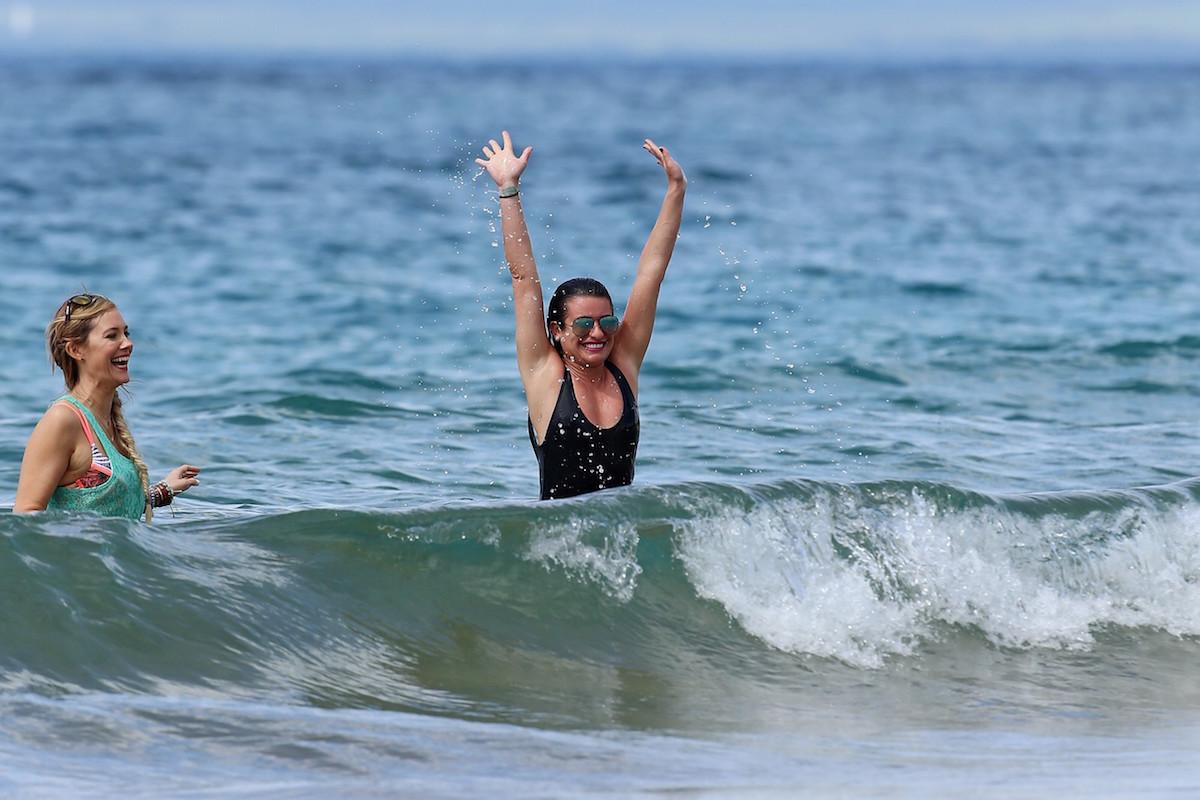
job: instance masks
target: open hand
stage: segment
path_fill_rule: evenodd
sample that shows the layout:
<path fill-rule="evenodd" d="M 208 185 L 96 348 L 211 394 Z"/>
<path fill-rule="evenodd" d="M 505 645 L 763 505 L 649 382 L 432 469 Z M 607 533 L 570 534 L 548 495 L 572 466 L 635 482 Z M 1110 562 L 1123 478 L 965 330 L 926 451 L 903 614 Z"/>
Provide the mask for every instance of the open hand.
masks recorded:
<path fill-rule="evenodd" d="M 188 489 L 200 483 L 196 477 L 200 471 L 200 468 L 192 465 L 184 464 L 169 472 L 164 481 L 171 489 L 173 493 L 178 494 L 184 492 Z"/>
<path fill-rule="evenodd" d="M 686 185 L 687 180 L 682 168 L 674 159 L 667 148 L 658 145 L 648 138 L 644 140 L 643 147 L 649 153 L 654 156 L 667 175 L 668 181 L 673 184 Z"/>
<path fill-rule="evenodd" d="M 488 146 L 481 148 L 487 159 L 475 159 L 476 163 L 485 169 L 499 187 L 516 186 L 527 165 L 533 147 L 526 147 L 520 156 L 516 156 L 509 131 L 502 131 L 503 146 L 491 139 Z"/>

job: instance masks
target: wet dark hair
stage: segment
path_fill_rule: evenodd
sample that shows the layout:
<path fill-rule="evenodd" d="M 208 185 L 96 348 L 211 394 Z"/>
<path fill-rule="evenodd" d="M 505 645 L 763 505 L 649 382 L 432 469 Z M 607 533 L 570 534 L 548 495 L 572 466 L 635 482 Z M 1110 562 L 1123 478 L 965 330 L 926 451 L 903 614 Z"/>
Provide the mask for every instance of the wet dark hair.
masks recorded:
<path fill-rule="evenodd" d="M 548 336 L 557 351 L 562 355 L 561 344 L 551 328 L 551 323 L 556 322 L 562 327 L 565 322 L 564 318 L 566 301 L 570 298 L 580 296 L 602 297 L 612 305 L 612 299 L 607 289 L 602 283 L 595 279 L 586 277 L 568 279 L 560 284 L 553 293 L 548 306 L 546 322 Z"/>

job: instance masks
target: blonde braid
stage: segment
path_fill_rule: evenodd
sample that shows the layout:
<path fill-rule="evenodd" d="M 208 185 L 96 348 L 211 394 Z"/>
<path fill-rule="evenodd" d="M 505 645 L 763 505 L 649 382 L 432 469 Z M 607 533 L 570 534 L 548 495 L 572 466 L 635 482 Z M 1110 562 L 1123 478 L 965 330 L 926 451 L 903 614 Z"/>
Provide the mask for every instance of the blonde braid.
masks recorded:
<path fill-rule="evenodd" d="M 144 495 L 149 498 L 149 475 L 148 468 L 137 448 L 132 434 L 124 417 L 120 395 L 114 395 L 111 413 L 111 422 L 119 447 L 134 464 L 141 480 Z M 147 522 L 152 521 L 153 511 L 148 498 L 145 508 L 145 517 Z"/>

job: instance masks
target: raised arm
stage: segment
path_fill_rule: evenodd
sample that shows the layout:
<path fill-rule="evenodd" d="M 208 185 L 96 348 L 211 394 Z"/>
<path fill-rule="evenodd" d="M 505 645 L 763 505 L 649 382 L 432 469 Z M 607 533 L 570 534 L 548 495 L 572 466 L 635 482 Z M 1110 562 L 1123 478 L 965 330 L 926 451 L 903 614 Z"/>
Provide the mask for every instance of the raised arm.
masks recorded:
<path fill-rule="evenodd" d="M 682 169 L 666 148 L 646 139 L 643 146 L 659 163 L 667 176 L 667 190 L 656 221 L 639 258 L 636 275 L 615 346 L 613 357 L 632 380 L 636 380 L 651 338 L 656 312 L 659 293 L 679 232 L 687 180 Z"/>
<path fill-rule="evenodd" d="M 519 193 L 519 181 L 531 155 L 532 147 L 526 147 L 519 157 L 515 154 L 509 131 L 502 131 L 503 146 L 493 139 L 482 149 L 486 158 L 475 160 L 492 177 L 500 191 L 500 211 L 505 260 L 512 277 L 518 365 L 527 397 L 531 397 L 531 383 L 555 363 L 558 355 L 549 342 L 545 327 L 542 289 Z"/>

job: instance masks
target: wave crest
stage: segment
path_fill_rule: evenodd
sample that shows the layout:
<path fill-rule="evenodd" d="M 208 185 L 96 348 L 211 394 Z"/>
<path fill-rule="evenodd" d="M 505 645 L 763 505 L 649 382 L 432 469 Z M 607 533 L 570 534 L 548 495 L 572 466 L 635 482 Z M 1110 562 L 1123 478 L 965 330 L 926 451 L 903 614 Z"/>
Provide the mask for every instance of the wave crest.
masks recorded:
<path fill-rule="evenodd" d="M 620 490 L 558 503 L 500 503 L 429 507 L 389 513 L 318 509 L 263 516 L 182 519 L 160 528 L 88 517 L 0 517 L 0 579 L 15 593 L 0 626 L 0 666 L 31 686 L 53 681 L 64 687 L 145 687 L 166 681 L 246 693 L 283 685 L 335 704 L 352 695 L 405 706 L 426 695 L 396 675 L 425 660 L 495 666 L 496 658 L 548 658 L 556 664 L 603 663 L 622 668 L 704 661 L 716 667 L 790 656 L 830 659 L 866 669 L 938 649 L 954 630 L 991 647 L 1084 649 L 1102 646 L 1107 630 L 1152 628 L 1177 636 L 1200 636 L 1200 513 L 1196 482 L 1127 491 L 990 496 L 936 483 L 900 482 L 857 484 L 791 481 L 750 487 L 702 483 Z"/>

